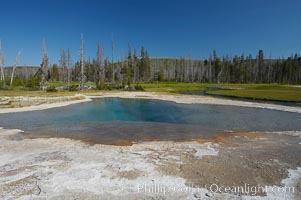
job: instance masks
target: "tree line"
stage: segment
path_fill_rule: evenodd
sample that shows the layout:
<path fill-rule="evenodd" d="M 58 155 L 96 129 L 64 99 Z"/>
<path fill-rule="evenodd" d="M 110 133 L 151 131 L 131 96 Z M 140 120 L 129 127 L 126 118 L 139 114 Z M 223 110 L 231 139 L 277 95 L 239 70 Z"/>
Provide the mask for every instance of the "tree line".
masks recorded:
<path fill-rule="evenodd" d="M 277 59 L 265 58 L 263 50 L 259 50 L 258 54 L 254 58 L 250 53 L 247 57 L 243 54 L 239 56 L 237 54 L 232 58 L 228 56 L 218 57 L 215 50 L 209 58 L 210 59 L 199 60 L 187 59 L 183 58 L 177 59 L 151 59 L 151 81 L 165 81 L 188 82 L 213 83 L 268 83 L 291 84 L 301 84 L 301 57 L 296 54 L 292 55 L 286 59 L 282 58 Z"/>
<path fill-rule="evenodd" d="M 266 58 L 263 51 L 259 50 L 258 54 L 254 57 L 250 54 L 246 56 L 244 55 L 225 56 L 219 57 L 214 50 L 208 59 L 176 58 L 151 58 L 147 50 L 142 46 L 139 52 L 128 44 L 128 50 L 127 54 L 122 60 L 114 61 L 114 38 L 112 37 L 112 52 L 111 60 L 108 58 L 103 59 L 103 49 L 100 41 L 97 45 L 96 58 L 85 60 L 84 55 L 83 37 L 81 37 L 80 54 L 80 59 L 73 64 L 70 49 L 61 49 L 60 58 L 59 63 L 50 66 L 46 49 L 46 44 L 43 40 L 42 55 L 42 62 L 40 66 L 37 70 L 30 69 L 30 75 L 28 75 L 28 70 L 24 71 L 26 67 L 21 68 L 15 67 L 3 67 L 3 55 L 0 42 L 0 81 L 1 87 L 16 85 L 23 81 L 23 85 L 30 87 L 36 86 L 42 89 L 49 86 L 49 82 L 60 81 L 65 83 L 67 89 L 85 89 L 85 85 L 95 85 L 99 89 L 117 88 L 130 89 L 134 86 L 138 87 L 140 83 L 160 81 L 185 82 L 210 83 L 268 83 L 291 84 L 301 84 L 301 58 L 297 53 L 287 58 L 272 59 L 271 56 Z M 20 58 L 20 52 L 15 59 Z"/>

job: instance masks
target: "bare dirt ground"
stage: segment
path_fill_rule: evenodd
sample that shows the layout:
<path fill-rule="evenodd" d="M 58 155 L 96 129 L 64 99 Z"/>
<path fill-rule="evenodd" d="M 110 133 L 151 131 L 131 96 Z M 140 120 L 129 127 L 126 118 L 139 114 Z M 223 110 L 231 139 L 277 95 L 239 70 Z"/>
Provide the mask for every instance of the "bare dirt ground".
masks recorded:
<path fill-rule="evenodd" d="M 295 132 L 295 136 L 270 133 L 231 133 L 230 136 L 191 142 L 152 142 L 135 144 L 131 146 L 92 145 L 79 141 L 61 138 L 54 138 L 28 139 L 17 130 L 10 130 L 0 129 L 0 199 L 151 199 L 300 199 L 301 183 L 301 153 L 300 137 L 301 133 Z M 254 187 L 259 185 L 268 190 L 224 191 L 225 187 Z M 284 191 L 288 187 L 295 189 Z"/>

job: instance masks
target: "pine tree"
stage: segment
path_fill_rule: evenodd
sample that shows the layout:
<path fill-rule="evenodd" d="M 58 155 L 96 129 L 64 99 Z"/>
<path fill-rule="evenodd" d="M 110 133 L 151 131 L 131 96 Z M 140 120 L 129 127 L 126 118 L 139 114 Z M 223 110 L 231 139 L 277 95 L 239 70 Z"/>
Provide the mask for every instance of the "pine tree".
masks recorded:
<path fill-rule="evenodd" d="M 57 64 L 53 64 L 52 66 L 51 73 L 51 79 L 54 81 L 58 81 L 59 79 L 59 70 Z"/>

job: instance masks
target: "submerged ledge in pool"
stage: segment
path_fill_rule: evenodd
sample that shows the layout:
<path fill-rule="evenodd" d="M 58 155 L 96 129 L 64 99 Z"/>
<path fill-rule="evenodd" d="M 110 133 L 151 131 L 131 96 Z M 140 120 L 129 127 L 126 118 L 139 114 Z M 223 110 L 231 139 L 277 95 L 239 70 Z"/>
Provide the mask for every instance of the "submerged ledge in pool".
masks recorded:
<path fill-rule="evenodd" d="M 122 141 L 139 141 L 170 140 L 174 141 L 191 140 L 197 138 L 210 138 L 225 134 L 224 130 L 249 132 L 250 131 L 297 131 L 301 130 L 301 114 L 267 109 L 221 105 L 189 104 L 179 104 L 167 101 L 144 99 L 133 99 L 117 98 L 97 98 L 92 101 L 62 107 L 43 110 L 20 113 L 0 114 L 0 126 L 7 128 L 17 128 L 25 131 L 25 135 L 33 137 L 65 137 L 82 140 L 94 143 L 113 144 Z"/>

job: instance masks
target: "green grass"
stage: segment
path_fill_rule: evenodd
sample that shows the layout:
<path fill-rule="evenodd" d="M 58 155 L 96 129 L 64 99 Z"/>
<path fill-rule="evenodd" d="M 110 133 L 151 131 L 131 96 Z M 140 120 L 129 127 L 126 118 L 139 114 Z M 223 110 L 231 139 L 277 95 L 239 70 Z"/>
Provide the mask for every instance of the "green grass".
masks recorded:
<path fill-rule="evenodd" d="M 144 87 L 145 91 L 156 92 L 172 93 L 195 92 L 204 93 L 208 95 L 229 97 L 262 100 L 282 101 L 289 102 L 301 102 L 301 88 L 290 85 L 266 84 L 207 84 L 185 83 L 153 83 L 151 84 L 140 84 Z"/>
<path fill-rule="evenodd" d="M 292 85 L 266 84 L 210 84 L 188 83 L 164 82 L 160 82 L 156 83 L 149 83 L 139 84 L 148 92 L 156 92 L 172 94 L 177 94 L 187 92 L 197 93 L 216 96 L 238 98 L 243 98 L 261 100 L 268 100 L 290 102 L 297 102 L 301 103 L 301 87 L 296 87 Z M 83 94 L 91 94 L 99 92 L 99 90 L 73 91 L 72 92 L 66 91 L 51 92 L 39 91 L 28 91 L 20 90 L 14 89 L 16 90 L 0 90 L 0 96 L 69 96 L 80 93 Z M 54 84 L 59 85 L 59 82 Z"/>
<path fill-rule="evenodd" d="M 189 83 L 185 83 L 167 82 L 160 82 L 156 83 L 150 83 L 140 84 L 144 89 L 145 91 L 152 92 L 156 92 L 173 93 L 177 93 L 193 91 L 205 91 L 205 90 L 209 85 L 210 84 L 205 84 Z"/>
<path fill-rule="evenodd" d="M 212 91 L 208 91 L 207 94 L 217 95 L 230 97 L 241 98 L 253 99 L 260 100 L 284 101 L 287 102 L 301 102 L 301 88 L 298 88 L 290 86 L 270 85 L 261 85 L 259 86 L 247 87 L 242 89 L 220 90 Z"/>

